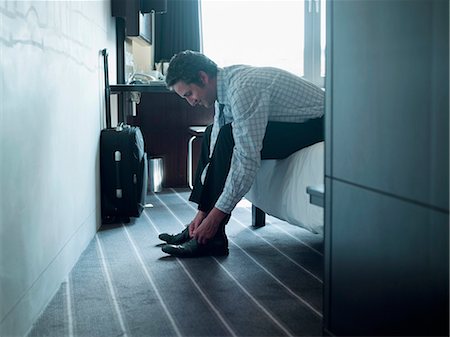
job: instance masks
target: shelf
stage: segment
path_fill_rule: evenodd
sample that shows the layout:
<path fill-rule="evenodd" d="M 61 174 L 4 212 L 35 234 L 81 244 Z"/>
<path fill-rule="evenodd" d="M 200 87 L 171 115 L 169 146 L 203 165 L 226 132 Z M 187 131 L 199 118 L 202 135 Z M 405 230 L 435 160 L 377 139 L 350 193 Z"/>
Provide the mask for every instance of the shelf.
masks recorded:
<path fill-rule="evenodd" d="M 322 207 L 324 207 L 324 185 L 319 185 L 315 186 L 308 186 L 307 188 L 307 192 L 310 196 L 310 203 L 317 206 Z"/>

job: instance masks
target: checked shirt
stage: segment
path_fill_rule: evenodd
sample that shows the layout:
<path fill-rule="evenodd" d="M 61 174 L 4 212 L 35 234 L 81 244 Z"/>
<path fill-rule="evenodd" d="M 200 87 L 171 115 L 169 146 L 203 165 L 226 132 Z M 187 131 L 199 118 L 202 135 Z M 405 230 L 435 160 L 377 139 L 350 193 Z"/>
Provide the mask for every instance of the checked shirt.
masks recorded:
<path fill-rule="evenodd" d="M 309 82 L 286 71 L 269 67 L 254 67 L 241 65 L 219 68 L 217 76 L 217 100 L 215 108 L 214 122 L 211 137 L 210 157 L 215 145 L 220 128 L 227 123 L 232 123 L 232 129 L 235 146 L 232 157 L 230 170 L 225 183 L 224 189 L 215 206 L 225 213 L 230 213 L 241 199 L 249 190 L 254 180 L 261 161 L 260 154 L 267 124 L 270 121 L 301 123 L 311 119 L 321 117 L 324 113 L 324 92 L 318 87 Z"/>

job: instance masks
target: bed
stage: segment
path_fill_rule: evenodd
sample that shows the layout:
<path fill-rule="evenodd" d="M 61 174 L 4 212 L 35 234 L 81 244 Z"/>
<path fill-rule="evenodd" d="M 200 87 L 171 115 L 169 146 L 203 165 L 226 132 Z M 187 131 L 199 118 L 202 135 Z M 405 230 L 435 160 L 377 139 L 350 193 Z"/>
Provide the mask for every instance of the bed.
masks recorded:
<path fill-rule="evenodd" d="M 280 160 L 263 160 L 254 182 L 251 188 L 245 197 L 248 200 L 255 206 L 267 214 L 288 222 L 290 224 L 302 227 L 314 233 L 323 233 L 323 208 L 314 204 L 310 203 L 310 197 L 307 192 L 307 188 L 313 186 L 323 186 L 324 182 L 324 142 L 320 142 L 296 152 L 287 158 Z"/>

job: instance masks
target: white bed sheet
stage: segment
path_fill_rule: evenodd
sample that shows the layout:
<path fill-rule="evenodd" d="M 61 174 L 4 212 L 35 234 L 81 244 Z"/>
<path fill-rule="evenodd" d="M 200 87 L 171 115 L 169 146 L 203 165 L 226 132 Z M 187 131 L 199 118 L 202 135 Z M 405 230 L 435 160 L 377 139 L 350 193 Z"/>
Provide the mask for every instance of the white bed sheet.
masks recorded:
<path fill-rule="evenodd" d="M 320 142 L 296 152 L 287 158 L 280 160 L 263 160 L 254 182 L 250 190 L 244 197 L 253 203 L 252 204 L 261 209 L 267 214 L 274 216 L 291 224 L 302 227 L 314 233 L 323 233 L 323 208 L 309 203 L 309 196 L 306 191 L 307 186 L 311 186 L 324 184 L 324 142 Z"/>

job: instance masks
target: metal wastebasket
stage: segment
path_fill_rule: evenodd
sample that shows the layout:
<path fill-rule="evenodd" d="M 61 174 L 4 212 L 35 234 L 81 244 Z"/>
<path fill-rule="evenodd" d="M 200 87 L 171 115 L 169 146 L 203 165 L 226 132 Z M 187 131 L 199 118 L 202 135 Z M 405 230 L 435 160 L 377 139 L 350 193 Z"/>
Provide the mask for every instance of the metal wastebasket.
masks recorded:
<path fill-rule="evenodd" d="M 149 164 L 148 185 L 148 190 L 151 192 L 160 192 L 162 189 L 163 179 L 164 175 L 163 164 L 163 158 L 159 157 L 149 157 L 149 161 L 148 159 Z"/>

